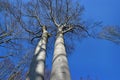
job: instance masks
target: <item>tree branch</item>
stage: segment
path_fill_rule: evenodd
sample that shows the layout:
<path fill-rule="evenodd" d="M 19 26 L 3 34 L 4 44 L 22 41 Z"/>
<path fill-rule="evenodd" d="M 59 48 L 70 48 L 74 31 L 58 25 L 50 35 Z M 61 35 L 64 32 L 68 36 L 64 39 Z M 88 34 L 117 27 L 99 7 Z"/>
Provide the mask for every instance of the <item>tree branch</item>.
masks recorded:
<path fill-rule="evenodd" d="M 88 31 L 89 30 L 86 30 L 84 26 L 80 25 L 73 25 L 77 28 L 75 29 L 79 28 L 77 29 L 82 29 L 84 31 L 89 35 L 87 36 L 91 36 Z"/>
<path fill-rule="evenodd" d="M 11 54 L 4 56 L 0 56 L 0 60 L 1 59 L 5 58 L 16 55 L 14 54 L 11 53 Z"/>
<path fill-rule="evenodd" d="M 53 1 L 49 0 L 50 6 L 49 7 L 50 13 L 49 11 L 51 19 L 57 28 L 58 27 L 59 27 L 58 23 L 56 21 L 55 17 L 53 15 L 52 2 Z"/>
<path fill-rule="evenodd" d="M 72 30 L 73 28 L 71 25 L 68 29 L 65 30 L 64 29 L 62 33 L 64 34 Z"/>

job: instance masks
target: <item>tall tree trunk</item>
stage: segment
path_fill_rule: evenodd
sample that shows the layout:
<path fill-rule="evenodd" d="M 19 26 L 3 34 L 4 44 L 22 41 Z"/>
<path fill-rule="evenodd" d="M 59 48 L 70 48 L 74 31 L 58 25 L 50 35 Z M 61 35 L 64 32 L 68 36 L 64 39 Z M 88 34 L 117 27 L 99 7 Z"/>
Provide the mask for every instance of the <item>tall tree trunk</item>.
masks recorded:
<path fill-rule="evenodd" d="M 48 34 L 46 29 L 44 25 L 42 28 L 43 28 L 43 32 L 42 37 L 37 46 L 35 52 L 31 63 L 29 72 L 28 76 L 26 80 L 44 80 L 44 74 L 45 66 L 46 52 L 46 45 L 48 37 Z"/>
<path fill-rule="evenodd" d="M 70 80 L 70 74 L 69 70 L 68 63 L 66 55 L 66 50 L 65 49 L 63 35 L 61 27 L 60 29 L 59 27 L 56 39 L 54 53 L 52 65 L 52 71 L 50 80 Z"/>

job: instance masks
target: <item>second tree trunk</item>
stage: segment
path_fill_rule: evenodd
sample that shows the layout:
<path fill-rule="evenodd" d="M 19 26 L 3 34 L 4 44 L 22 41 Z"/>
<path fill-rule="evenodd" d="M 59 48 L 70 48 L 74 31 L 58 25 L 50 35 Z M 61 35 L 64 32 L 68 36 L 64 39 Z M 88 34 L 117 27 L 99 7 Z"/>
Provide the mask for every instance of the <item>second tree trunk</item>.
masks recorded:
<path fill-rule="evenodd" d="M 52 67 L 51 77 L 50 80 L 70 80 L 70 74 L 68 64 L 66 53 L 66 50 L 65 49 L 63 36 L 62 29 L 58 29 L 57 38 L 56 36 L 55 46 L 53 58 Z"/>

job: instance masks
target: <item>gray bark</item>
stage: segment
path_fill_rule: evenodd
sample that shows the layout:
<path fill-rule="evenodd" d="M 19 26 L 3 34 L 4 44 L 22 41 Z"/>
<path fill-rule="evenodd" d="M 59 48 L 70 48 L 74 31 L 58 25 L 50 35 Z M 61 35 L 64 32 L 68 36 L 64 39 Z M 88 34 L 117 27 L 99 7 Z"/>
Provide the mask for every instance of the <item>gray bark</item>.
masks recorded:
<path fill-rule="evenodd" d="M 42 37 L 37 46 L 35 52 L 31 63 L 29 72 L 28 76 L 26 80 L 44 80 L 44 74 L 45 66 L 46 52 L 46 45 L 48 37 L 48 34 L 45 27 L 43 27 L 43 32 Z"/>
<path fill-rule="evenodd" d="M 52 65 L 52 69 L 51 76 L 50 80 L 70 80 L 70 74 L 69 70 L 68 63 L 66 55 L 66 50 L 65 49 L 63 35 L 61 27 L 60 29 L 59 27 L 56 40 L 55 45 L 54 53 Z"/>

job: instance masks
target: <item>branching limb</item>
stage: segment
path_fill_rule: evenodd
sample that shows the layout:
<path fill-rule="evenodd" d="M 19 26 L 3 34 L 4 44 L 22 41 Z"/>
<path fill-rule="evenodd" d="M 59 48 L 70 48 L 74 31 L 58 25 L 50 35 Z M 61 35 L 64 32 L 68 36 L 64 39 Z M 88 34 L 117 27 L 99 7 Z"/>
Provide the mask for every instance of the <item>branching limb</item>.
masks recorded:
<path fill-rule="evenodd" d="M 6 43 L 12 40 L 10 39 L 6 39 L 8 40 L 4 40 L 2 41 L 1 39 L 0 44 Z"/>
<path fill-rule="evenodd" d="M 64 29 L 62 33 L 64 34 L 72 30 L 73 28 L 71 25 L 68 29 L 65 30 Z"/>
<path fill-rule="evenodd" d="M 50 15 L 51 19 L 57 28 L 58 27 L 59 27 L 58 23 L 56 21 L 55 17 L 53 15 L 53 9 L 52 4 L 52 0 L 49 0 L 50 4 L 49 11 L 50 9 Z"/>
<path fill-rule="evenodd" d="M 87 30 L 81 25 L 70 25 L 67 27 L 62 27 L 67 29 L 63 29 L 63 33 L 66 33 L 74 29 L 79 29 L 84 31 L 89 35 L 87 36 L 91 36 L 88 31 L 89 30 Z"/>
<path fill-rule="evenodd" d="M 6 58 L 12 56 L 16 55 L 12 53 L 10 54 L 9 54 L 5 56 L 0 56 L 0 59 Z"/>
<path fill-rule="evenodd" d="M 41 24 L 41 22 L 38 16 L 37 15 L 33 15 L 23 14 L 23 16 L 34 18 L 38 21 L 40 27 L 44 25 Z"/>
<path fill-rule="evenodd" d="M 84 26 L 80 25 L 74 25 L 76 29 L 80 29 L 84 31 L 89 35 L 87 36 L 91 36 L 88 31 L 89 30 L 86 30 Z"/>
<path fill-rule="evenodd" d="M 8 33 L 2 33 L 4 34 L 0 35 L 0 40 L 4 38 L 5 37 L 10 36 L 12 33 L 12 31 Z"/>

